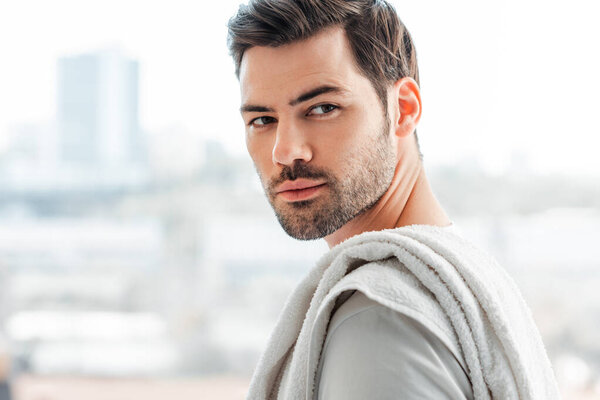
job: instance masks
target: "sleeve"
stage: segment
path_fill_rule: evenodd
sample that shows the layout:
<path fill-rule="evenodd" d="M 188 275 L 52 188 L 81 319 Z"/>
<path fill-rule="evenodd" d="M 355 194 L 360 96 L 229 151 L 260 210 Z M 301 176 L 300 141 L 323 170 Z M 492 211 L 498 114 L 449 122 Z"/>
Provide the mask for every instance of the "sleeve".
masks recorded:
<path fill-rule="evenodd" d="M 408 400 L 419 399 L 473 399 L 471 384 L 467 375 L 456 358 L 442 341 L 417 320 L 381 305 L 365 309 L 346 318 L 329 333 L 322 353 L 320 373 L 317 379 L 316 400 L 358 400 L 371 399 L 375 400 L 400 399 Z"/>

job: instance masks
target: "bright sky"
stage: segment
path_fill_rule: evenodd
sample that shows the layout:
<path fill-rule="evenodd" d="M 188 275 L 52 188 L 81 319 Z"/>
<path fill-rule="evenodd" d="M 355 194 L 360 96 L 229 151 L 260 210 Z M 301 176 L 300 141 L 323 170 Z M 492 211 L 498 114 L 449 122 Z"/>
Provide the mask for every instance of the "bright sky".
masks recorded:
<path fill-rule="evenodd" d="M 492 172 L 503 171 L 516 158 L 527 160 L 535 171 L 584 175 L 600 174 L 600 117 L 600 66 L 598 10 L 595 2 L 584 0 L 565 1 L 517 0 L 490 2 L 472 0 L 396 1 L 394 5 L 414 37 L 419 57 L 424 112 L 418 132 L 426 161 L 429 165 L 477 160 Z M 109 46 L 119 46 L 141 63 L 141 122 L 144 129 L 152 131 L 175 125 L 184 127 L 202 136 L 221 139 L 231 151 L 244 152 L 243 126 L 238 113 L 239 99 L 237 83 L 226 47 L 226 23 L 237 7 L 238 1 L 207 2 L 176 0 L 160 2 L 125 0 L 84 1 L 80 0 L 20 0 L 0 2 L 0 143 L 5 142 L 10 126 L 26 122 L 45 122 L 54 120 L 56 89 L 56 59 L 61 56 L 92 51 Z"/>

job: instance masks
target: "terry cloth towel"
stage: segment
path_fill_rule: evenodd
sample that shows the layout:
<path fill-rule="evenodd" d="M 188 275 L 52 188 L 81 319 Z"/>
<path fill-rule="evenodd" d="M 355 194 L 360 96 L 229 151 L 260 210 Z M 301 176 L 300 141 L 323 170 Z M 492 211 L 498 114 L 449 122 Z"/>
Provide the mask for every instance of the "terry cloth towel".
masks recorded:
<path fill-rule="evenodd" d="M 348 290 L 359 290 L 371 299 L 406 315 L 429 321 L 428 327 L 450 346 L 460 350 L 467 365 L 475 399 L 493 399 L 554 400 L 560 397 L 550 363 L 529 309 L 512 279 L 493 259 L 456 234 L 439 227 L 424 225 L 412 225 L 391 230 L 362 233 L 336 246 L 326 253 L 289 296 L 252 377 L 247 399 L 312 400 L 317 367 L 332 310 L 339 295 Z"/>

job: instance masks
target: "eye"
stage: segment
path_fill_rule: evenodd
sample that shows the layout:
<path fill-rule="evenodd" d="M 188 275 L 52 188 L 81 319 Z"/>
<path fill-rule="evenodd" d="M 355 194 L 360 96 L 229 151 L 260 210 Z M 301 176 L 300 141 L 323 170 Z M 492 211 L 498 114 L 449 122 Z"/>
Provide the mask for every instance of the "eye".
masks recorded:
<path fill-rule="evenodd" d="M 250 121 L 248 125 L 253 126 L 261 127 L 274 122 L 276 120 L 272 117 L 268 116 L 261 116 L 263 117 L 258 117 Z"/>
<path fill-rule="evenodd" d="M 321 104 L 323 105 L 318 105 L 309 110 L 308 115 L 321 115 L 329 113 L 334 110 L 338 108 L 337 106 L 330 104 Z"/>

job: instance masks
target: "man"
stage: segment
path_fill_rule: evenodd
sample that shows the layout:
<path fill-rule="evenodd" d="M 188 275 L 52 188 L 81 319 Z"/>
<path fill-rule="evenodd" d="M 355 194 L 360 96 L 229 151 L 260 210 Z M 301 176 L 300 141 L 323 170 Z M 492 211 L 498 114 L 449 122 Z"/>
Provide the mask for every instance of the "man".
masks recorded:
<path fill-rule="evenodd" d="M 278 220 L 288 234 L 302 240 L 324 238 L 331 249 L 290 296 L 253 377 L 248 399 L 390 399 L 559 398 L 547 356 L 528 310 L 513 283 L 495 263 L 461 238 L 432 192 L 425 173 L 415 132 L 422 110 L 416 54 L 411 38 L 392 7 L 384 0 L 251 0 L 230 20 L 228 41 L 241 87 L 241 112 L 246 128 L 247 147 Z"/>

